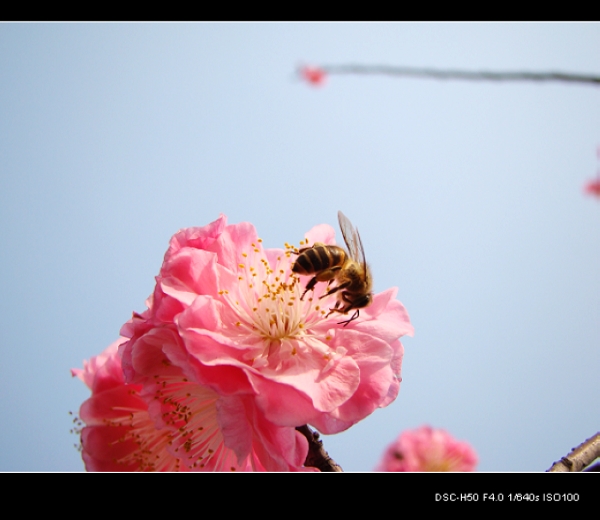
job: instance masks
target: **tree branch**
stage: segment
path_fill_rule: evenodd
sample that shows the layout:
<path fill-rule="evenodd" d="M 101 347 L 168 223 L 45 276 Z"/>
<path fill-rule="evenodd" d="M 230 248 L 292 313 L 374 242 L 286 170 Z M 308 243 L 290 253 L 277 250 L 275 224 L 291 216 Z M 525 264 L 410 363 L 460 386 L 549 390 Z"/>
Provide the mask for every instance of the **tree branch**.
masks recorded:
<path fill-rule="evenodd" d="M 546 472 L 579 472 L 591 464 L 596 458 L 600 457 L 600 432 L 599 432 L 572 450 L 566 457 L 562 457 L 559 461 L 555 462 Z"/>
<path fill-rule="evenodd" d="M 530 72 L 526 71 L 516 72 L 469 71 L 452 69 L 440 69 L 398 66 L 345 64 L 346 65 L 326 65 L 317 67 L 326 74 L 333 75 L 353 74 L 358 75 L 383 75 L 426 78 L 431 79 L 454 79 L 478 81 L 519 81 L 548 82 L 562 82 L 588 84 L 600 86 L 600 76 L 592 75 L 557 72 Z"/>
<path fill-rule="evenodd" d="M 322 442 L 319 438 L 319 433 L 311 430 L 307 425 L 296 427 L 296 430 L 303 434 L 307 438 L 309 445 L 309 451 L 305 462 L 305 466 L 318 468 L 321 472 L 343 472 L 342 468 L 332 459 L 329 456 L 323 447 Z"/>

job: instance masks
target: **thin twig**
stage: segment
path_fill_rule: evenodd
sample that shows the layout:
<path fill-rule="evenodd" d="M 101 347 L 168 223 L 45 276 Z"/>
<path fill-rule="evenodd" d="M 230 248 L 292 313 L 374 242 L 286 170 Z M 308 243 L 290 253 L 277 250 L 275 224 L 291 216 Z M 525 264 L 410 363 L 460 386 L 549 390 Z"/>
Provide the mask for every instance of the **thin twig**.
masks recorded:
<path fill-rule="evenodd" d="M 309 451 L 305 462 L 305 466 L 318 468 L 322 472 L 343 472 L 342 468 L 330 457 L 325 450 L 317 432 L 312 431 L 307 425 L 305 425 L 295 428 L 307 438 L 309 445 Z"/>
<path fill-rule="evenodd" d="M 599 432 L 575 448 L 565 457 L 554 463 L 546 472 L 579 472 L 583 470 L 597 459 L 600 455 L 600 432 Z"/>
<path fill-rule="evenodd" d="M 440 69 L 398 66 L 346 64 L 344 65 L 324 65 L 317 68 L 330 75 L 354 74 L 361 75 L 384 75 L 427 78 L 432 79 L 454 79 L 478 81 L 507 81 L 564 82 L 600 85 L 600 76 L 559 72 L 530 72 L 526 71 L 515 72 L 470 71 L 451 69 Z"/>

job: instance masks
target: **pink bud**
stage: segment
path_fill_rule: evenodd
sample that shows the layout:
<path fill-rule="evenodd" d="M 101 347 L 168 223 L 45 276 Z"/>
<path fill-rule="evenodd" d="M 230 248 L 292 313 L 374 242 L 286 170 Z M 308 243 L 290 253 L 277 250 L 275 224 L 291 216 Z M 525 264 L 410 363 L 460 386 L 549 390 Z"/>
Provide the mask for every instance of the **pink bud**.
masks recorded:
<path fill-rule="evenodd" d="M 326 73 L 323 69 L 316 67 L 304 66 L 301 67 L 299 72 L 301 77 L 309 83 L 316 86 L 320 86 L 324 85 L 326 77 Z"/>
<path fill-rule="evenodd" d="M 590 195 L 600 198 L 600 173 L 598 177 L 598 178 L 587 182 L 584 186 L 584 192 Z"/>

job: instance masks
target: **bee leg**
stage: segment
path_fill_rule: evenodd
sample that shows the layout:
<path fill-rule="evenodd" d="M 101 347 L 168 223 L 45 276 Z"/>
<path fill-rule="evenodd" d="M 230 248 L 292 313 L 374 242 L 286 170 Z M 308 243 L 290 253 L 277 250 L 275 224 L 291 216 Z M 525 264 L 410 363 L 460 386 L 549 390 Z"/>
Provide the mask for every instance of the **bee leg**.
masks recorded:
<path fill-rule="evenodd" d="M 317 282 L 318 281 L 316 276 L 314 276 L 307 284 L 305 289 L 300 299 L 302 301 L 306 293 L 310 290 L 314 289 L 315 286 Z"/>
<path fill-rule="evenodd" d="M 317 282 L 322 282 L 327 281 L 329 285 L 335 277 L 337 273 L 342 267 L 333 267 L 317 272 L 315 275 L 307 284 L 305 290 L 300 299 L 302 300 L 306 293 L 314 288 Z"/>
<path fill-rule="evenodd" d="M 333 313 L 336 312 L 344 313 L 344 309 L 339 309 L 340 304 L 339 300 L 335 305 L 334 307 L 330 308 L 329 313 L 324 317 L 327 318 Z"/>
<path fill-rule="evenodd" d="M 359 310 L 357 309 L 350 319 L 346 320 L 347 321 L 338 322 L 338 324 L 343 324 L 345 328 L 345 326 L 346 326 L 352 321 L 358 318 L 359 316 Z"/>
<path fill-rule="evenodd" d="M 331 289 L 321 296 L 320 298 L 323 298 L 338 291 L 342 289 L 344 289 L 349 286 L 351 282 L 346 282 L 344 283 L 339 285 Z"/>
<path fill-rule="evenodd" d="M 338 301 L 335 306 L 331 308 L 329 312 L 325 317 L 329 317 L 332 313 L 337 312 L 344 314 L 351 310 L 351 307 L 348 307 L 340 309 L 339 307 L 340 303 Z M 351 317 L 350 319 L 340 322 L 338 322 L 338 324 L 342 324 L 345 326 L 352 321 L 353 321 L 359 317 L 359 310 L 357 309 Z"/>

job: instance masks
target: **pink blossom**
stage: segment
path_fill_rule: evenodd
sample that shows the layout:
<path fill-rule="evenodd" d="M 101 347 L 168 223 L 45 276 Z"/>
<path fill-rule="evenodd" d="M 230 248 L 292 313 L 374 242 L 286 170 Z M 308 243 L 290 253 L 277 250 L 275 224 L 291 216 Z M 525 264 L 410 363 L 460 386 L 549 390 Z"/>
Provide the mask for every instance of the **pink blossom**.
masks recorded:
<path fill-rule="evenodd" d="M 80 368 L 72 371 L 92 389 L 92 396 L 81 406 L 83 458 L 89 470 L 160 470 L 164 471 L 237 470 L 295 471 L 309 469 L 303 467 L 308 450 L 307 440 L 294 427 L 310 423 L 325 433 L 340 432 L 394 400 L 399 390 L 403 348 L 398 338 L 413 331 L 406 310 L 395 298 L 395 287 L 375 295 L 371 305 L 361 310 L 359 318 L 348 323 L 328 312 L 335 304 L 337 294 L 325 296 L 326 284 L 320 283 L 301 301 L 308 277 L 292 273 L 293 249 L 264 249 L 251 223 L 228 225 L 224 216 L 204 227 L 183 229 L 172 237 L 145 312 L 135 315 L 121 328 L 121 339 Z M 303 244 L 334 243 L 334 229 L 322 224 L 309 231 Z"/>
<path fill-rule="evenodd" d="M 140 384 L 129 384 L 125 382 L 118 350 L 127 340 L 123 337 L 107 348 L 102 354 L 84 363 L 84 369 L 73 369 L 72 373 L 84 381 L 92 391 L 92 396 L 81 406 L 80 417 L 86 424 L 81 433 L 82 455 L 87 471 L 265 471 L 301 470 L 307 453 L 307 440 L 292 428 L 276 427 L 262 417 L 251 399 L 246 396 L 221 396 L 209 388 L 188 380 L 179 368 L 171 364 L 160 349 L 170 347 L 177 349 L 178 339 L 172 331 L 157 328 L 147 332 L 141 340 L 145 348 L 140 349 L 140 359 L 135 362 L 142 374 Z"/>
<path fill-rule="evenodd" d="M 403 348 L 398 338 L 413 331 L 406 310 L 395 298 L 396 288 L 376 294 L 371 306 L 361 310 L 359 318 L 343 326 L 338 315 L 327 316 L 336 299 L 336 294 L 319 299 L 325 292 L 326 284 L 318 284 L 313 293 L 299 300 L 308 277 L 300 277 L 290 272 L 294 258 L 290 249 L 264 249 L 254 227 L 247 222 L 228 226 L 224 215 L 206 227 L 182 229 L 171 239 L 148 310 L 123 327 L 121 334 L 132 339 L 123 349 L 123 363 L 128 383 L 146 383 L 135 363 L 138 338 L 156 327 L 165 327 L 177 332 L 182 341 L 175 346 L 163 347 L 163 352 L 189 379 L 206 386 L 223 396 L 251 395 L 267 420 L 280 427 L 293 427 L 309 423 L 324 433 L 335 433 L 346 429 L 378 408 L 388 405 L 398 395 Z M 318 242 L 333 244 L 335 232 L 329 225 L 319 225 L 308 232 L 306 245 Z"/>
<path fill-rule="evenodd" d="M 600 174 L 597 178 L 587 182 L 584 186 L 584 192 L 590 195 L 600 198 Z"/>
<path fill-rule="evenodd" d="M 304 66 L 299 69 L 299 73 L 302 79 L 315 86 L 320 86 L 324 85 L 327 76 L 325 71 L 318 67 Z"/>
<path fill-rule="evenodd" d="M 455 440 L 445 431 L 441 429 L 434 429 L 428 426 L 424 426 L 418 429 L 405 431 L 392 443 L 387 448 L 376 470 L 388 472 L 463 472 L 474 471 L 478 460 L 477 454 L 468 443 Z"/>

